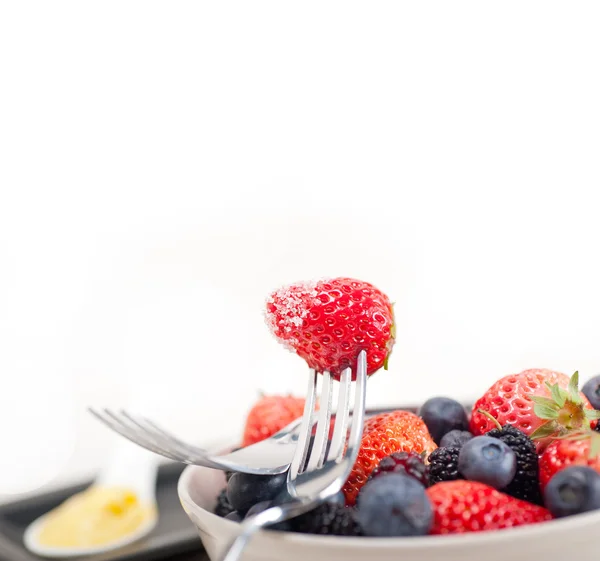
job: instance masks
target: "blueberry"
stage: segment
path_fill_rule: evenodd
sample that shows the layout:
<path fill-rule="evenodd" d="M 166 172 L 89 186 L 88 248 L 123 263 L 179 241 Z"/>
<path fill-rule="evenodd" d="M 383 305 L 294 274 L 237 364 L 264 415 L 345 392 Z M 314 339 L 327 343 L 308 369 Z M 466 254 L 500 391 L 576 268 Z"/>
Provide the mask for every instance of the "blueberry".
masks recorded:
<path fill-rule="evenodd" d="M 442 437 L 453 429 L 466 431 L 468 427 L 468 420 L 466 412 L 463 406 L 458 402 L 452 399 L 443 397 L 435 397 L 426 401 L 419 410 L 418 414 L 424 421 L 434 441 L 439 445 Z"/>
<path fill-rule="evenodd" d="M 597 375 L 586 382 L 582 388 L 583 394 L 587 397 L 591 404 L 594 409 L 600 409 L 600 375 Z"/>
<path fill-rule="evenodd" d="M 554 517 L 562 517 L 590 511 L 600 509 L 600 475 L 592 468 L 585 466 L 573 466 L 562 470 L 552 477 L 545 489 L 545 504 Z"/>
<path fill-rule="evenodd" d="M 455 429 L 447 433 L 441 438 L 440 443 L 440 447 L 447 448 L 460 448 L 467 442 L 473 439 L 473 435 L 469 432 Z"/>
<path fill-rule="evenodd" d="M 232 511 L 224 517 L 225 519 L 230 520 L 234 522 L 238 522 L 238 523 L 242 521 L 242 517 L 240 515 L 237 511 Z"/>
<path fill-rule="evenodd" d="M 246 513 L 245 518 L 247 518 L 254 515 L 264 511 L 271 507 L 273 505 L 273 501 L 263 501 L 253 505 Z"/>
<path fill-rule="evenodd" d="M 415 479 L 405 474 L 397 473 L 391 473 L 367 482 L 359 496 L 357 518 L 364 535 L 381 537 L 426 535 L 429 531 L 433 522 L 433 510 L 425 491 L 425 487 Z"/>
<path fill-rule="evenodd" d="M 275 500 L 270 501 L 263 501 L 252 506 L 248 511 L 245 516 L 245 518 L 258 514 L 279 503 Z M 289 521 L 283 521 L 276 524 L 268 526 L 269 529 L 281 531 L 291 531 L 291 526 Z"/>
<path fill-rule="evenodd" d="M 226 481 L 228 482 L 235 472 L 233 471 L 225 471 Z M 237 447 L 233 449 L 232 448 L 231 453 L 241 450 L 241 448 L 239 447 Z"/>
<path fill-rule="evenodd" d="M 344 491 L 339 491 L 334 495 L 329 498 L 328 498 L 326 502 L 336 505 L 345 506 L 345 496 L 343 492 Z"/>
<path fill-rule="evenodd" d="M 286 486 L 287 473 L 283 473 L 274 475 L 257 475 L 241 473 L 236 473 L 230 478 L 227 489 L 227 497 L 232 507 L 241 513 L 245 513 L 254 505 L 260 502 L 272 500 L 284 490 Z"/>
<path fill-rule="evenodd" d="M 515 453 L 509 446 L 499 439 L 486 436 L 480 436 L 472 439 L 461 447 L 458 459 L 458 471 L 465 479 L 484 483 L 497 489 L 501 489 L 509 485 L 515 476 L 517 468 L 517 459 Z"/>

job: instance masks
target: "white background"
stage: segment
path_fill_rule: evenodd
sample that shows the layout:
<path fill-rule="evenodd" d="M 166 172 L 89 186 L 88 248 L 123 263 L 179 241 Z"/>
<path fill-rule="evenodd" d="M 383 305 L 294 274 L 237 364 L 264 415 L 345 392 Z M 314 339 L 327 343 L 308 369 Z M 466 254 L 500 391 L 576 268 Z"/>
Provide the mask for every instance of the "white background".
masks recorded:
<path fill-rule="evenodd" d="M 87 405 L 123 405 L 147 408 L 182 434 L 204 441 L 238 429 L 257 390 L 303 392 L 305 366 L 272 341 L 261 319 L 264 296 L 281 283 L 320 276 L 351 275 L 379 284 L 396 302 L 398 341 L 388 371 L 371 379 L 369 402 L 394 404 L 446 393 L 463 399 L 482 393 L 496 377 L 530 367 L 547 367 L 589 376 L 600 372 L 599 269 L 600 39 L 598 2 L 264 2 L 119 2 L 5 2 L 0 8 L 0 429 L 3 443 L 0 494 L 85 476 L 101 465 L 115 439 L 84 412 Z"/>

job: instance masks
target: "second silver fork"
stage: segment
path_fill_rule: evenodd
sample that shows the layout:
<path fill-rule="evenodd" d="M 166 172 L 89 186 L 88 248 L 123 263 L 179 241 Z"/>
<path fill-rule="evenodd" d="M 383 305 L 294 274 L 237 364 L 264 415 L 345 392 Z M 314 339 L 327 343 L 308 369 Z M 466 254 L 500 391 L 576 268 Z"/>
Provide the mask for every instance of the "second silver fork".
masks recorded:
<path fill-rule="evenodd" d="M 267 475 L 281 473 L 287 470 L 293 457 L 302 419 L 297 419 L 269 438 L 252 445 L 227 454 L 215 455 L 203 448 L 184 442 L 148 418 L 123 411 L 116 411 L 109 409 L 90 409 L 88 410 L 98 419 L 114 431 L 141 447 L 174 461 L 192 465 L 197 465 L 215 469 L 261 475 Z"/>
<path fill-rule="evenodd" d="M 313 428 L 313 417 L 317 401 L 317 381 L 320 374 L 310 370 L 308 388 L 303 418 L 294 455 L 287 477 L 287 492 L 291 499 L 248 518 L 242 522 L 240 534 L 229 546 L 221 561 L 237 561 L 253 535 L 261 529 L 308 512 L 341 490 L 356 461 L 362 438 L 365 413 L 366 381 L 366 352 L 362 351 L 357 359 L 356 382 L 352 384 L 352 371 L 349 367 L 341 374 L 333 434 L 330 447 L 327 451 L 334 389 L 333 379 L 330 373 L 324 371 L 322 389 L 314 442 L 310 449 L 310 438 Z M 350 404 L 354 385 L 354 404 L 352 416 L 350 418 Z"/>

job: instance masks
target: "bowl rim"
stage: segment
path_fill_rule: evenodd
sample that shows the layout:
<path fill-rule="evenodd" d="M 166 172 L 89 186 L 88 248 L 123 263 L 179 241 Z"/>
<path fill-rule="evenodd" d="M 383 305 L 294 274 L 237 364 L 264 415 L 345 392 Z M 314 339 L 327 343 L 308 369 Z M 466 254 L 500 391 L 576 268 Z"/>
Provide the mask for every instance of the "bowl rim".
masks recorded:
<path fill-rule="evenodd" d="M 543 522 L 495 531 L 473 532 L 469 533 L 411 537 L 375 537 L 329 536 L 269 530 L 262 530 L 263 535 L 283 540 L 294 546 L 317 546 L 325 548 L 349 547 L 356 548 L 379 548 L 399 550 L 419 550 L 445 548 L 446 549 L 460 548 L 471 546 L 492 545 L 503 542 L 508 538 L 514 541 L 526 541 L 540 539 L 557 531 L 569 533 L 576 529 L 592 526 L 598 527 L 600 520 L 600 510 Z M 195 503 L 189 492 L 189 487 L 193 474 L 209 468 L 189 465 L 182 473 L 177 484 L 178 494 L 182 505 L 187 505 L 193 510 L 201 512 L 203 516 L 233 528 L 239 524 L 221 517 Z M 213 533 L 202 530 L 212 537 L 218 539 Z"/>

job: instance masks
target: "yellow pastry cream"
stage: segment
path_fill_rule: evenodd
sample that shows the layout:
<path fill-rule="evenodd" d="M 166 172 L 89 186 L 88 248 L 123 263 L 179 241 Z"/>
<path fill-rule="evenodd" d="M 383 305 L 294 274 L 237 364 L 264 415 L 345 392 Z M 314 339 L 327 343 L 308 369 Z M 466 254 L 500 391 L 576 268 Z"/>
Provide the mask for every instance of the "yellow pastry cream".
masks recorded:
<path fill-rule="evenodd" d="M 102 546 L 125 538 L 157 517 L 155 504 L 141 504 L 136 494 L 125 488 L 94 486 L 71 497 L 47 515 L 44 520 L 38 538 L 40 545 L 59 548 Z"/>

